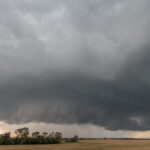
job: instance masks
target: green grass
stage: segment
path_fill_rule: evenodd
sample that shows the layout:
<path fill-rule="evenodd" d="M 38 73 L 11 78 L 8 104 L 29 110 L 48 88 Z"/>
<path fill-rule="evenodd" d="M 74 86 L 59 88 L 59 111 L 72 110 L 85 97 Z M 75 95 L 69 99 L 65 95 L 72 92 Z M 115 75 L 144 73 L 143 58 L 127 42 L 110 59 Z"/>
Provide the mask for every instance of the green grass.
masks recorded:
<path fill-rule="evenodd" d="M 63 144 L 45 145 L 27 145 L 9 146 L 0 146 L 0 150 L 35 150 L 150 150 L 150 140 L 81 140 L 77 143 L 67 143 Z"/>

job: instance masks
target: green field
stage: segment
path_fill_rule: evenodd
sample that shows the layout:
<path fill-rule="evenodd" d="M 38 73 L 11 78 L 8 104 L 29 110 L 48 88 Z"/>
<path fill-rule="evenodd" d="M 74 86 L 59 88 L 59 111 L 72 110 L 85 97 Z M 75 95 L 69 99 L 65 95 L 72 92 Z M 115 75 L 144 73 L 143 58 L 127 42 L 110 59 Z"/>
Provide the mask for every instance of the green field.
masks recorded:
<path fill-rule="evenodd" d="M 30 145 L 8 146 L 0 146 L 0 150 L 35 150 L 150 150 L 150 140 L 81 140 L 77 143 L 62 144 L 46 145 Z"/>

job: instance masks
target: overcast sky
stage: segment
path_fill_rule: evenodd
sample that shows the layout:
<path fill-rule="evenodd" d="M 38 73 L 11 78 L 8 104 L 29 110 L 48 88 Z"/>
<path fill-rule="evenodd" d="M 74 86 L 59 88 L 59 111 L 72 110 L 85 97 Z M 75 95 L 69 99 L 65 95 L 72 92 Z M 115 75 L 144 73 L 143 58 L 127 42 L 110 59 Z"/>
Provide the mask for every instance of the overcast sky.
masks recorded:
<path fill-rule="evenodd" d="M 135 137 L 139 132 L 142 137 L 144 133 L 149 133 L 150 127 L 150 44 L 150 0 L 0 0 L 0 119 L 2 123 L 0 125 L 1 131 L 14 129 L 15 127 L 28 125 L 33 129 L 38 124 L 42 126 L 48 130 L 50 126 L 51 129 L 62 130 L 67 137 L 77 132 L 80 136 L 105 137 L 123 137 L 127 135 Z"/>

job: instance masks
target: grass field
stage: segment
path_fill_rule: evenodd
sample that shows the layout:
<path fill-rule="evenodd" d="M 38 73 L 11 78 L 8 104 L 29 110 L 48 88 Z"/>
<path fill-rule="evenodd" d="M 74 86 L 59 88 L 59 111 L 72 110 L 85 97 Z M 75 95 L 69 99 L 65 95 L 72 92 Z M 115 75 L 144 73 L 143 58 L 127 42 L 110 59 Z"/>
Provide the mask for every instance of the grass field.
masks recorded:
<path fill-rule="evenodd" d="M 62 144 L 50 145 L 30 145 L 20 146 L 22 145 L 16 146 L 0 146 L 0 150 L 35 150 L 150 150 L 150 140 L 81 140 L 77 143 Z"/>

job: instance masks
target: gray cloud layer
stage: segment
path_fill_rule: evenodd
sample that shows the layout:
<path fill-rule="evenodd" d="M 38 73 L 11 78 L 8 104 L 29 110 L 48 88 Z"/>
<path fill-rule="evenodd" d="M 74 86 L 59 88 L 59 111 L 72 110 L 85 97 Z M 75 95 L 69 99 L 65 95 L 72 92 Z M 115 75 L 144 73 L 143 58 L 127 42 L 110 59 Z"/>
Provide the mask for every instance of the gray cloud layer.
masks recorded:
<path fill-rule="evenodd" d="M 149 16 L 150 4 L 149 0 L 107 0 L 109 1 L 97 0 L 93 1 L 89 0 L 42 0 L 44 1 L 36 0 L 2 0 L 0 3 L 0 119 L 12 123 L 21 123 L 37 121 L 38 122 L 63 123 L 72 124 L 70 123 L 84 124 L 89 123 L 101 126 L 111 130 L 116 130 L 120 129 L 127 130 L 146 130 L 150 129 L 149 123 L 150 121 L 149 117 L 150 113 L 149 109 L 150 105 L 150 96 L 149 92 L 150 88 L 149 68 L 150 62 L 150 48 L 149 41 L 150 37 Z"/>

